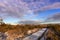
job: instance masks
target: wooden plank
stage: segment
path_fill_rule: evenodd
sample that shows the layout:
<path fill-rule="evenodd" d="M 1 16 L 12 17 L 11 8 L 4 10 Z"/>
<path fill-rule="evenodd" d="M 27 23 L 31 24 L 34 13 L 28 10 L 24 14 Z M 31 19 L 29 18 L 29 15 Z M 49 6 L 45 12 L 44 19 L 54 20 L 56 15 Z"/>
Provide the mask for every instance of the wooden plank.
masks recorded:
<path fill-rule="evenodd" d="M 41 36 L 44 32 L 46 29 L 47 28 L 42 28 L 44 29 L 40 29 L 38 32 L 34 33 L 31 35 L 23 39 L 24 40 L 37 40 L 37 38 Z M 44 39 L 43 37 L 42 39 Z"/>

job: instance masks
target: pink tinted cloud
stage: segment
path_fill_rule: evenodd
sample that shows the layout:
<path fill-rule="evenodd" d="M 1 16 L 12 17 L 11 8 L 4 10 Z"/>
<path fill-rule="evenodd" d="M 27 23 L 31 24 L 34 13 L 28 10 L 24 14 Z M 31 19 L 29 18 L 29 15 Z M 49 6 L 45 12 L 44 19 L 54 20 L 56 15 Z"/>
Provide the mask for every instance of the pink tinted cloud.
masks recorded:
<path fill-rule="evenodd" d="M 2 0 L 2 2 L 0 2 L 0 14 L 3 15 L 5 14 L 6 16 L 17 17 L 18 18 L 19 16 L 19 18 L 24 16 L 25 15 L 30 14 L 28 13 L 32 13 L 32 11 L 27 7 L 28 5 L 20 0 Z"/>
<path fill-rule="evenodd" d="M 55 2 L 57 3 L 54 3 L 50 5 L 44 6 L 36 10 L 34 10 L 35 12 L 47 10 L 58 9 L 60 9 L 60 2 Z"/>
<path fill-rule="evenodd" d="M 22 0 L 0 0 L 1 2 L 0 2 L 0 14 L 5 15 L 5 16 L 12 16 L 12 17 L 17 17 L 18 18 L 24 17 L 25 15 L 27 15 L 27 14 L 33 14 L 32 16 L 38 13 L 38 11 L 50 10 L 50 9 L 59 9 L 60 8 L 60 3 L 59 2 L 56 2 L 52 4 L 49 4 L 49 0 L 47 0 L 46 3 L 45 0 L 40 0 L 38 1 L 36 0 L 35 2 L 33 0 L 31 0 L 31 3 L 24 2 Z M 48 3 L 49 5 L 47 5 Z M 33 14 L 34 13 L 34 14 Z"/>
<path fill-rule="evenodd" d="M 60 7 L 60 2 L 58 3 L 58 2 L 51 5 L 46 6 L 41 8 L 41 10 L 45 10 L 54 9 L 59 9 Z"/>

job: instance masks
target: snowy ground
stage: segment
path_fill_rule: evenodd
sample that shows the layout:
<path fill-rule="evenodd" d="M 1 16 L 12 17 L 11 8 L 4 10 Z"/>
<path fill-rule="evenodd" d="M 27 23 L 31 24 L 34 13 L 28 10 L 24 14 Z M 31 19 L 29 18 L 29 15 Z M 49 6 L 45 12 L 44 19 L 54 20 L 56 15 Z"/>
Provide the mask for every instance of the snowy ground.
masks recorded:
<path fill-rule="evenodd" d="M 38 32 L 34 33 L 31 35 L 23 39 L 24 40 L 37 40 L 37 38 L 41 36 L 43 34 L 46 29 L 47 28 L 42 28 L 44 29 L 40 29 Z M 44 40 L 44 38 L 40 39 L 43 40 Z"/>
<path fill-rule="evenodd" d="M 37 40 L 38 38 L 39 37 L 45 32 L 46 28 L 42 28 L 44 29 L 40 29 L 38 32 L 34 33 L 31 35 L 24 38 L 22 39 L 25 40 Z M 6 40 L 6 38 L 7 36 L 3 33 L 0 32 L 0 40 Z M 39 40 L 44 40 L 44 37 L 41 39 Z M 16 40 L 21 40 L 19 39 L 18 39 Z"/>

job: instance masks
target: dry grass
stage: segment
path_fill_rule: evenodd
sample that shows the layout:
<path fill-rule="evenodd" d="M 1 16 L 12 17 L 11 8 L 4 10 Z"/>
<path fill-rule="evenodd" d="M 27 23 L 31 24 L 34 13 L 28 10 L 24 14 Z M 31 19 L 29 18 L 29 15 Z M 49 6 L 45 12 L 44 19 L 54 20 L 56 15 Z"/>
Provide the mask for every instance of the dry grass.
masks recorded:
<path fill-rule="evenodd" d="M 21 37 L 21 35 L 25 36 L 26 35 L 31 34 L 31 32 L 33 33 L 37 31 L 39 30 L 36 29 L 41 29 L 47 27 L 51 28 L 49 29 L 54 28 L 59 34 L 60 32 L 60 25 L 58 24 L 51 24 L 45 25 L 47 24 L 39 25 L 26 25 L 28 24 L 24 25 L 12 25 L 8 24 L 10 25 L 6 24 L 2 24 L 1 26 L 0 24 L 0 32 L 4 32 L 3 33 L 7 32 L 12 35 L 12 34 L 17 33 L 14 35 L 20 35 Z M 45 37 L 49 37 L 48 36 L 52 38 L 54 40 L 59 40 L 59 38 L 54 32 L 49 30 L 50 31 L 46 34 L 49 34 Z M 28 33 L 29 31 L 30 33 Z M 35 30 L 36 30 L 36 31 L 35 31 Z"/>

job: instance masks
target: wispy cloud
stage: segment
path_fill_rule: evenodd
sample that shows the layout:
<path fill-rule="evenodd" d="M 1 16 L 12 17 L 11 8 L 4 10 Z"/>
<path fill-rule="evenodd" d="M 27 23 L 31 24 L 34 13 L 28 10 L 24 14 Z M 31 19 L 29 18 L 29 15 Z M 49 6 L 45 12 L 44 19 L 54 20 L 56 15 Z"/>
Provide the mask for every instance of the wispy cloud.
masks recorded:
<path fill-rule="evenodd" d="M 60 4 L 59 0 L 53 0 L 55 1 L 49 0 L 23 0 L 23 2 L 27 3 L 28 7 L 29 9 L 30 7 L 30 11 L 31 9 L 34 13 L 35 14 L 36 13 L 37 15 L 39 11 L 42 11 L 55 9 L 60 9 Z"/>
<path fill-rule="evenodd" d="M 0 2 L 0 14 L 5 14 L 7 16 L 15 17 L 19 18 L 24 16 L 25 15 L 33 13 L 27 6 L 28 6 L 28 5 L 20 0 L 0 0 L 1 1 L 3 2 Z"/>
<path fill-rule="evenodd" d="M 41 5 L 39 9 L 38 7 L 36 10 L 33 11 L 36 13 L 40 11 L 50 10 L 55 9 L 60 9 L 60 2 L 58 2 L 48 5 L 42 6 L 41 8 Z"/>
<path fill-rule="evenodd" d="M 21 18 L 25 18 L 25 15 L 32 15 L 30 16 L 32 17 L 37 14 L 38 14 L 39 11 L 41 11 L 53 9 L 60 9 L 60 2 L 53 2 L 52 4 L 50 0 L 0 0 L 0 16 L 6 17 L 11 16 L 9 17 Z M 31 18 L 29 16 L 27 17 Z M 57 0 L 55 0 L 55 1 L 56 1 Z"/>
<path fill-rule="evenodd" d="M 42 7 L 40 10 L 45 10 L 56 9 L 60 9 L 60 2 L 56 2 L 58 3 L 54 3 L 54 4 Z"/>
<path fill-rule="evenodd" d="M 55 14 L 50 16 L 50 17 L 47 18 L 47 21 L 60 21 L 60 13 L 55 13 Z"/>

